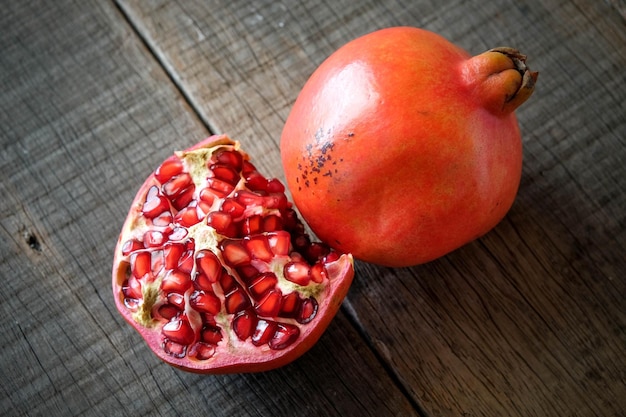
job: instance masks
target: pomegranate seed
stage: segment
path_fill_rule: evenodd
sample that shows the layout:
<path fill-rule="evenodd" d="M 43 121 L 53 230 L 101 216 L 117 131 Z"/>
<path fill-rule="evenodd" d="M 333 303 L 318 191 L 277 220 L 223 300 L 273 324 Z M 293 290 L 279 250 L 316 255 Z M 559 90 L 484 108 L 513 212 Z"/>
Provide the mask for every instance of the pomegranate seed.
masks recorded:
<path fill-rule="evenodd" d="M 219 179 L 235 187 L 240 180 L 240 176 L 238 172 L 228 166 L 224 165 L 216 164 L 208 168 L 213 172 L 214 178 Z"/>
<path fill-rule="evenodd" d="M 316 283 L 322 283 L 327 276 L 327 272 L 324 266 L 321 262 L 318 262 L 312 266 L 311 269 L 311 280 Z"/>
<path fill-rule="evenodd" d="M 259 273 L 259 272 L 254 266 L 250 265 L 243 265 L 236 268 L 236 270 L 239 276 L 245 283 L 249 284 Z"/>
<path fill-rule="evenodd" d="M 123 283 L 122 288 L 123 293 L 126 298 L 136 299 L 138 300 L 142 298 L 142 294 L 141 283 L 135 276 L 131 276 Z"/>
<path fill-rule="evenodd" d="M 193 258 L 193 249 L 186 249 L 179 260 L 178 267 L 178 269 L 182 272 L 189 274 L 192 272 L 194 263 Z"/>
<path fill-rule="evenodd" d="M 263 232 L 264 224 L 262 226 L 263 218 L 259 215 L 253 215 L 243 220 L 242 226 L 242 235 L 252 235 L 257 234 Z"/>
<path fill-rule="evenodd" d="M 175 269 L 178 265 L 180 259 L 185 249 L 184 245 L 181 243 L 167 243 L 163 249 L 165 262 L 164 267 L 168 270 Z"/>
<path fill-rule="evenodd" d="M 163 194 L 171 199 L 175 198 L 180 195 L 193 184 L 191 176 L 187 173 L 183 173 L 173 177 L 163 184 L 161 188 Z"/>
<path fill-rule="evenodd" d="M 146 247 L 158 247 L 162 246 L 165 242 L 167 238 L 161 231 L 154 230 L 150 230 L 143 234 L 143 242 Z"/>
<path fill-rule="evenodd" d="M 163 342 L 162 345 L 163 350 L 169 355 L 173 357 L 181 359 L 186 356 L 187 347 L 186 345 L 182 345 L 166 338 Z"/>
<path fill-rule="evenodd" d="M 252 336 L 256 328 L 257 324 L 257 319 L 256 315 L 252 312 L 248 310 L 244 310 L 239 313 L 233 318 L 232 322 L 232 326 L 233 330 L 239 339 L 243 341 Z"/>
<path fill-rule="evenodd" d="M 283 297 L 281 310 L 279 314 L 280 317 L 291 318 L 295 318 L 298 313 L 299 313 L 301 300 L 297 292 L 291 292 Z"/>
<path fill-rule="evenodd" d="M 178 270 L 173 270 L 168 273 L 163 279 L 161 286 L 162 290 L 166 292 L 173 292 L 184 293 L 191 285 L 191 279 L 188 273 L 183 272 Z"/>
<path fill-rule="evenodd" d="M 259 319 L 255 330 L 251 338 L 252 343 L 256 346 L 260 346 L 264 344 L 268 343 L 273 336 L 277 328 L 277 323 L 267 320 Z"/>
<path fill-rule="evenodd" d="M 153 219 L 169 209 L 169 203 L 165 197 L 160 194 L 157 186 L 152 186 L 148 191 L 145 202 L 142 207 L 142 212 L 145 217 L 149 219 Z"/>
<path fill-rule="evenodd" d="M 257 278 L 253 280 L 249 286 L 249 290 L 251 294 L 255 299 L 259 300 L 267 293 L 274 288 L 278 282 L 278 280 L 275 274 L 271 272 L 264 272 L 266 273 L 259 274 Z"/>
<path fill-rule="evenodd" d="M 251 258 L 246 250 L 239 241 L 231 240 L 224 240 L 220 246 L 224 258 L 227 263 L 232 266 L 236 266 L 250 263 Z"/>
<path fill-rule="evenodd" d="M 237 172 L 241 171 L 242 167 L 243 160 L 241 155 L 239 152 L 228 150 L 219 150 L 214 155 L 215 161 L 223 165 L 231 166 Z"/>
<path fill-rule="evenodd" d="M 174 293 L 169 293 L 167 296 L 168 303 L 169 303 L 177 307 L 178 309 L 183 310 L 185 305 L 185 302 L 184 297 L 182 294 Z"/>
<path fill-rule="evenodd" d="M 313 320 L 318 310 L 318 304 L 314 297 L 309 297 L 309 298 L 302 300 L 301 307 L 300 305 L 300 310 L 295 320 L 302 324 L 306 324 Z"/>
<path fill-rule="evenodd" d="M 330 253 L 330 248 L 326 245 L 322 243 L 318 242 L 314 242 L 309 244 L 305 251 L 305 256 L 308 261 L 312 264 L 319 260 L 323 259 L 327 255 Z"/>
<path fill-rule="evenodd" d="M 266 294 L 259 302 L 255 307 L 256 312 L 261 316 L 269 317 L 273 317 L 277 316 L 281 308 L 282 294 L 279 289 L 274 289 L 267 292 Z"/>
<path fill-rule="evenodd" d="M 261 174 L 257 171 L 253 171 L 248 174 L 245 178 L 247 187 L 253 191 L 260 191 L 267 192 L 268 188 L 268 180 Z"/>
<path fill-rule="evenodd" d="M 226 198 L 223 202 L 220 211 L 226 213 L 230 215 L 232 219 L 240 219 L 244 215 L 245 207 L 238 202 L 232 198 Z"/>
<path fill-rule="evenodd" d="M 184 167 L 181 159 L 176 156 L 172 156 L 163 162 L 157 169 L 154 174 L 156 179 L 162 184 L 168 181 L 173 177 L 182 173 Z"/>
<path fill-rule="evenodd" d="M 167 226 L 171 224 L 173 220 L 173 217 L 170 211 L 165 211 L 153 219 L 152 220 L 154 226 Z"/>
<path fill-rule="evenodd" d="M 230 214 L 221 212 L 210 212 L 207 216 L 207 224 L 215 229 L 217 233 L 228 236 L 232 236 L 234 226 Z"/>
<path fill-rule="evenodd" d="M 131 239 L 127 241 L 126 241 L 122 247 L 122 254 L 126 256 L 133 252 L 138 251 L 136 250 L 144 249 L 144 246 L 142 242 L 135 239 Z"/>
<path fill-rule="evenodd" d="M 215 195 L 219 198 L 223 198 L 228 196 L 234 191 L 235 187 L 229 183 L 224 181 L 217 178 L 207 178 L 207 185 Z"/>
<path fill-rule="evenodd" d="M 244 178 L 248 176 L 254 172 L 257 171 L 255 166 L 250 162 L 246 160 L 247 161 L 243 161 L 241 173 Z"/>
<path fill-rule="evenodd" d="M 264 200 L 264 196 L 254 192 L 247 190 L 241 190 L 234 193 L 233 198 L 238 202 L 244 206 L 247 207 L 263 206 Z"/>
<path fill-rule="evenodd" d="M 287 208 L 289 204 L 286 196 L 282 193 L 272 193 L 265 197 L 264 198 L 264 206 L 269 209 L 274 209 L 283 210 Z"/>
<path fill-rule="evenodd" d="M 188 345 L 192 343 L 195 337 L 194 332 L 185 314 L 182 314 L 174 318 L 165 324 L 162 329 L 162 332 L 169 340 L 182 345 Z"/>
<path fill-rule="evenodd" d="M 283 226 L 281 218 L 275 215 L 267 215 L 263 220 L 263 224 L 262 228 L 264 232 L 271 232 L 275 231 L 282 230 Z"/>
<path fill-rule="evenodd" d="M 199 195 L 199 199 L 203 202 L 209 207 L 213 205 L 213 203 L 215 200 L 215 196 L 211 190 L 207 188 L 203 188 L 200 192 Z"/>
<path fill-rule="evenodd" d="M 124 306 L 128 309 L 132 311 L 136 311 L 138 309 L 140 302 L 140 301 L 134 298 L 124 298 Z"/>
<path fill-rule="evenodd" d="M 215 294 L 211 292 L 199 291 L 194 291 L 190 296 L 189 301 L 190 305 L 196 310 L 202 312 L 208 313 L 213 315 L 217 315 L 220 311 L 221 307 L 221 303 L 219 298 Z"/>
<path fill-rule="evenodd" d="M 151 253 L 147 251 L 138 251 L 130 254 L 130 262 L 132 270 L 132 275 L 138 279 L 140 279 L 151 272 Z"/>
<path fill-rule="evenodd" d="M 186 207 L 179 211 L 175 217 L 174 216 L 174 221 L 184 227 L 189 227 L 194 225 L 198 223 L 201 219 L 199 218 L 197 210 L 195 206 L 189 205 L 191 206 Z"/>
<path fill-rule="evenodd" d="M 248 308 L 250 307 L 250 303 L 248 298 L 244 291 L 240 288 L 237 288 L 232 292 L 225 296 L 225 306 L 227 314 L 233 314 Z"/>
<path fill-rule="evenodd" d="M 267 192 L 270 193 L 283 193 L 285 192 L 285 188 L 284 186 L 278 179 L 274 178 L 274 179 L 269 180 L 267 184 Z"/>
<path fill-rule="evenodd" d="M 311 277 L 311 269 L 307 263 L 301 262 L 288 262 L 284 267 L 284 275 L 286 279 L 290 281 L 299 285 L 305 286 L 309 284 Z"/>
<path fill-rule="evenodd" d="M 162 304 L 158 309 L 158 315 L 167 320 L 171 319 L 179 314 L 180 314 L 181 310 L 175 306 L 171 304 Z"/>
<path fill-rule="evenodd" d="M 269 263 L 274 256 L 269 246 L 268 240 L 265 236 L 261 235 L 249 237 L 243 241 L 245 247 L 252 258 L 262 260 Z"/>
<path fill-rule="evenodd" d="M 270 348 L 276 350 L 281 350 L 286 348 L 295 342 L 299 336 L 300 332 L 298 328 L 294 325 L 283 323 L 277 323 L 277 328 L 274 334 L 268 343 Z"/>
<path fill-rule="evenodd" d="M 236 281 L 231 275 L 227 273 L 223 273 L 220 279 L 220 285 L 224 294 L 227 294 L 231 292 L 238 287 L 238 285 Z"/>
<path fill-rule="evenodd" d="M 172 200 L 172 204 L 175 209 L 180 210 L 189 205 L 193 199 L 195 190 L 195 186 L 193 184 L 185 189 L 177 196 Z"/>
<path fill-rule="evenodd" d="M 202 342 L 198 342 L 194 344 L 190 352 L 190 356 L 194 356 L 198 360 L 207 360 L 214 356 L 216 352 L 216 346 L 211 344 L 207 344 Z"/>
<path fill-rule="evenodd" d="M 325 256 L 322 261 L 326 264 L 328 263 L 337 261 L 340 257 L 340 255 L 336 252 L 331 252 Z"/>
<path fill-rule="evenodd" d="M 269 245 L 273 253 L 277 256 L 286 256 L 289 254 L 291 237 L 289 233 L 284 231 L 278 231 L 274 233 L 268 233 L 267 237 Z"/>
<path fill-rule="evenodd" d="M 201 330 L 200 337 L 203 342 L 211 344 L 216 345 L 221 341 L 223 337 L 221 331 L 221 329 L 215 326 L 205 325 Z"/>
<path fill-rule="evenodd" d="M 168 237 L 170 241 L 180 241 L 184 239 L 187 236 L 188 232 L 185 228 L 186 227 L 181 227 L 175 226 L 172 230 Z"/>
<path fill-rule="evenodd" d="M 196 263 L 198 271 L 202 273 L 208 281 L 208 282 L 213 283 L 217 282 L 221 275 L 222 269 L 222 264 L 214 253 L 209 250 L 200 250 L 196 255 Z"/>

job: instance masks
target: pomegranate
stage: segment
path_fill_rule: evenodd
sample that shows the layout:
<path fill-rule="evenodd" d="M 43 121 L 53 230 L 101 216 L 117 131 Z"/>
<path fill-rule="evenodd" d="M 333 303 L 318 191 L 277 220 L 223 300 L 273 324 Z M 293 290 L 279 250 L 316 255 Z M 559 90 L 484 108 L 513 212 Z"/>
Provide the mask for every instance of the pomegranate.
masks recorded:
<path fill-rule="evenodd" d="M 176 153 L 164 161 L 139 189 L 122 229 L 114 255 L 112 285 L 116 305 L 121 314 L 142 336 L 158 357 L 170 364 L 186 370 L 205 373 L 247 372 L 268 370 L 291 362 L 309 349 L 319 338 L 337 311 L 350 286 L 353 276 L 352 255 L 337 253 L 324 244 L 311 241 L 286 196 L 284 186 L 277 179 L 268 179 L 258 172 L 238 143 L 225 136 L 212 136 L 185 151 Z"/>
<path fill-rule="evenodd" d="M 286 121 L 281 138 L 282 162 L 294 203 L 315 234 L 338 251 L 349 252 L 361 260 L 396 267 L 420 264 L 442 256 L 489 231 L 503 218 L 513 203 L 521 178 L 522 150 L 520 132 L 514 112 L 532 93 L 538 75 L 527 68 L 524 55 L 511 48 L 496 48 L 474 57 L 437 34 L 417 28 L 395 27 L 377 31 L 353 40 L 339 49 L 318 67 L 303 87 Z"/>

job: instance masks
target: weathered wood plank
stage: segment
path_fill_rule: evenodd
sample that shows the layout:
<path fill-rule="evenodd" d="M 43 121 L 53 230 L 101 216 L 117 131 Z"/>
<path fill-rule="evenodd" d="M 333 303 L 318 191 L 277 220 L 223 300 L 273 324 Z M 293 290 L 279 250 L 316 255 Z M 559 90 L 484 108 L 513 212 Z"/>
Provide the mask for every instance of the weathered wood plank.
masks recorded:
<path fill-rule="evenodd" d="M 116 313 L 109 284 L 112 252 L 129 204 L 141 181 L 164 157 L 203 138 L 209 132 L 113 3 L 97 1 L 23 1 L 4 4 L 0 18 L 0 139 L 0 196 L 0 284 L 2 320 L 0 324 L 0 415 L 62 416 L 85 415 L 193 415 L 238 416 L 261 415 L 416 415 L 415 410 L 391 380 L 342 313 L 314 349 L 296 363 L 277 371 L 259 375 L 202 376 L 180 372 L 158 361 L 135 332 Z"/>
<path fill-rule="evenodd" d="M 606 2 L 507 1 L 375 2 L 154 2 L 118 0 L 122 8 L 168 68 L 209 125 L 246 140 L 260 134 L 266 138 L 256 149 L 264 166 L 281 176 L 277 147 L 281 126 L 298 91 L 315 66 L 336 48 L 356 36 L 384 26 L 407 24 L 437 31 L 475 54 L 501 43 L 517 47 L 530 56 L 530 65 L 542 73 L 536 95 L 518 112 L 525 139 L 526 156 L 520 194 L 510 214 L 491 234 L 442 259 L 424 266 L 394 270 L 358 263 L 358 277 L 346 303 L 346 310 L 412 396 L 430 415 L 585 416 L 621 415 L 626 407 L 626 316 L 623 306 L 626 293 L 626 231 L 625 104 L 626 98 L 623 69 L 626 65 L 624 19 Z"/>

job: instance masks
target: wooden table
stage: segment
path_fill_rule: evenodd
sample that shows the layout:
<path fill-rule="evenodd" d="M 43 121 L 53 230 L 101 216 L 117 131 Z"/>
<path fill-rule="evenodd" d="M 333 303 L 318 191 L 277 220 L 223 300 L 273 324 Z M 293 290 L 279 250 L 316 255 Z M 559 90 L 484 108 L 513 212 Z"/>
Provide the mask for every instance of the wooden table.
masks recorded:
<path fill-rule="evenodd" d="M 626 7 L 623 0 L 365 1 L 246 1 L 42 0 L 2 2 L 0 17 L 0 100 L 1 174 L 0 197 L 1 311 L 0 415 L 63 416 L 93 415 L 218 416 L 626 416 Z M 282 125 L 301 86 L 318 64 L 340 45 L 371 30 L 394 25 L 414 25 L 437 32 L 475 54 L 501 44 L 517 47 L 530 56 L 529 65 L 541 73 L 536 93 L 518 112 L 526 150 L 518 199 L 507 217 L 488 235 L 434 262 L 413 268 L 393 269 L 357 262 L 355 282 L 337 317 L 313 349 L 289 366 L 266 373 L 205 376 L 181 372 L 159 361 L 115 309 L 109 283 L 112 252 L 128 206 L 140 183 L 164 157 L 213 133 L 226 133 L 242 142 L 262 172 L 283 179 L 278 144 Z"/>

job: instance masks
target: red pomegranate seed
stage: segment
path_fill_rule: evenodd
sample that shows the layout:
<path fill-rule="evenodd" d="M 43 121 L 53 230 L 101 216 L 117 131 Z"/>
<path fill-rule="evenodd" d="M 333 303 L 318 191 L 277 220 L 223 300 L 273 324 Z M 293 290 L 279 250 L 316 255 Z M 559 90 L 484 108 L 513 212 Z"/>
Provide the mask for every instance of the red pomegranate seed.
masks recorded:
<path fill-rule="evenodd" d="M 244 215 L 245 207 L 238 202 L 232 198 L 226 198 L 223 202 L 219 211 L 230 214 L 231 218 L 235 220 L 239 219 Z"/>
<path fill-rule="evenodd" d="M 218 178 L 208 178 L 207 181 L 208 186 L 215 195 L 219 198 L 223 198 L 229 195 L 234 191 L 235 187 L 229 183 Z"/>
<path fill-rule="evenodd" d="M 174 293 L 169 293 L 167 296 L 168 303 L 169 303 L 175 306 L 181 310 L 183 310 L 185 305 L 185 302 L 184 297 L 182 294 Z"/>
<path fill-rule="evenodd" d="M 163 194 L 171 199 L 175 198 L 180 195 L 184 191 L 190 187 L 193 183 L 191 176 L 187 173 L 183 173 L 173 177 L 163 184 L 161 188 Z"/>
<path fill-rule="evenodd" d="M 245 218 L 242 224 L 242 235 L 252 235 L 260 233 L 264 231 L 263 218 L 259 215 L 252 215 L 252 216 Z M 269 230 L 264 230 L 267 231 Z"/>
<path fill-rule="evenodd" d="M 208 313 L 213 315 L 217 315 L 221 309 L 221 303 L 219 298 L 212 292 L 200 291 L 196 290 L 190 295 L 189 302 L 190 306 L 196 310 L 202 312 Z"/>
<path fill-rule="evenodd" d="M 256 171 L 257 171 L 256 168 L 250 161 L 244 160 L 242 164 L 242 168 L 241 173 L 244 178 L 248 176 L 252 173 Z"/>
<path fill-rule="evenodd" d="M 215 229 L 217 233 L 228 236 L 232 236 L 234 226 L 230 214 L 221 212 L 217 212 L 213 211 L 215 212 L 210 212 L 207 216 L 207 224 Z"/>
<path fill-rule="evenodd" d="M 122 254 L 126 256 L 130 254 L 131 253 L 144 248 L 144 246 L 142 242 L 136 239 L 131 239 L 126 241 L 122 247 Z"/>
<path fill-rule="evenodd" d="M 262 228 L 264 232 L 271 232 L 275 231 L 282 230 L 283 226 L 283 225 L 282 221 L 280 217 L 276 215 L 269 215 L 264 218 L 263 219 L 263 224 Z"/>
<path fill-rule="evenodd" d="M 221 329 L 215 326 L 210 325 L 206 325 L 201 329 L 200 336 L 201 340 L 206 343 L 217 345 L 221 341 L 223 337 L 221 331 Z"/>
<path fill-rule="evenodd" d="M 138 251 L 130 254 L 130 262 L 132 270 L 132 275 L 138 279 L 140 279 L 151 272 L 151 253 L 147 251 Z"/>
<path fill-rule="evenodd" d="M 270 179 L 267 184 L 267 192 L 270 193 L 283 193 L 285 192 L 285 188 L 284 186 L 278 179 L 274 178 L 275 179 Z"/>
<path fill-rule="evenodd" d="M 142 298 L 142 293 L 141 284 L 139 280 L 134 276 L 130 276 L 124 283 L 122 286 L 122 290 L 125 297 L 138 300 Z"/>
<path fill-rule="evenodd" d="M 225 240 L 221 243 L 220 247 L 223 256 L 226 262 L 231 266 L 237 266 L 250 263 L 251 258 L 246 249 L 242 246 L 240 241 L 230 240 Z"/>
<path fill-rule="evenodd" d="M 162 290 L 166 292 L 171 292 L 184 293 L 191 285 L 191 279 L 188 273 L 185 273 L 179 270 L 172 270 L 164 277 L 161 286 Z"/>
<path fill-rule="evenodd" d="M 194 264 L 193 253 L 194 255 L 194 249 L 193 248 L 189 249 L 186 249 L 183 253 L 179 260 L 178 269 L 182 272 L 189 274 L 192 272 Z"/>
<path fill-rule="evenodd" d="M 246 284 L 250 284 L 253 279 L 256 278 L 259 273 L 258 269 L 251 265 L 243 265 L 236 268 L 236 270 L 239 276 Z"/>
<path fill-rule="evenodd" d="M 158 314 L 163 318 L 167 320 L 169 320 L 178 315 L 181 311 L 178 307 L 168 303 L 161 305 L 158 309 Z"/>
<path fill-rule="evenodd" d="M 250 307 L 250 303 L 248 297 L 245 293 L 242 288 L 237 288 L 225 297 L 225 306 L 227 314 L 234 314 Z"/>
<path fill-rule="evenodd" d="M 196 263 L 198 271 L 202 273 L 211 284 L 217 282 L 221 275 L 222 265 L 220 261 L 217 257 L 212 251 L 208 250 L 200 250 L 196 255 Z"/>
<path fill-rule="evenodd" d="M 256 346 L 260 346 L 264 344 L 268 343 L 273 336 L 277 328 L 277 323 L 269 320 L 259 319 L 255 330 L 251 338 L 252 343 Z"/>
<path fill-rule="evenodd" d="M 232 326 L 233 330 L 239 339 L 243 341 L 252 336 L 256 328 L 257 324 L 257 319 L 256 314 L 248 310 L 244 310 L 239 313 L 233 318 L 232 322 Z"/>
<path fill-rule="evenodd" d="M 172 200 L 172 205 L 175 209 L 180 210 L 189 205 L 193 200 L 195 190 L 195 186 L 193 184 L 186 188 L 178 195 Z"/>
<path fill-rule="evenodd" d="M 246 184 L 249 189 L 253 191 L 260 191 L 267 192 L 268 188 L 268 180 L 261 174 L 257 171 L 254 171 L 249 173 L 249 174 L 245 176 Z"/>
<path fill-rule="evenodd" d="M 259 300 L 267 293 L 271 290 L 275 288 L 278 280 L 275 274 L 271 272 L 266 272 L 258 275 L 258 277 L 252 281 L 248 288 L 251 294 L 255 299 Z"/>
<path fill-rule="evenodd" d="M 264 207 L 271 209 L 285 210 L 289 205 L 286 195 L 282 193 L 273 193 L 264 197 Z"/>
<path fill-rule="evenodd" d="M 253 192 L 248 190 L 241 190 L 236 192 L 233 196 L 234 199 L 241 204 L 246 207 L 256 207 L 254 206 L 262 207 L 264 202 L 264 196 L 258 193 Z"/>
<path fill-rule="evenodd" d="M 224 294 L 228 294 L 234 290 L 238 287 L 238 284 L 236 280 L 229 274 L 224 272 L 221 277 L 220 280 L 220 285 Z"/>
<path fill-rule="evenodd" d="M 311 279 L 311 269 L 307 263 L 303 262 L 290 262 L 285 265 L 284 270 L 284 275 L 286 279 L 299 285 L 305 286 L 308 285 Z"/>
<path fill-rule="evenodd" d="M 220 164 L 229 166 L 233 168 L 237 172 L 241 171 L 242 167 L 243 160 L 241 155 L 239 152 L 228 150 L 221 150 L 216 152 L 214 156 L 216 162 L 220 163 Z"/>
<path fill-rule="evenodd" d="M 173 269 L 177 267 L 180 259 L 185 249 L 184 245 L 181 243 L 167 243 L 163 249 L 165 262 L 164 267 L 165 269 L 169 270 Z"/>
<path fill-rule="evenodd" d="M 318 304 L 314 297 L 309 297 L 309 298 L 302 300 L 301 307 L 300 305 L 300 310 L 296 318 L 299 323 L 304 324 L 308 323 L 313 320 L 316 315 L 318 308 Z"/>
<path fill-rule="evenodd" d="M 219 179 L 235 187 L 240 180 L 240 176 L 238 172 L 226 165 L 217 164 L 209 167 L 209 168 L 213 173 L 214 177 Z"/>
<path fill-rule="evenodd" d="M 190 356 L 194 356 L 197 360 L 207 360 L 214 356 L 216 352 L 216 346 L 212 344 L 209 344 L 201 342 L 197 342 L 197 343 L 193 345 L 190 351 Z"/>
<path fill-rule="evenodd" d="M 258 259 L 267 262 L 271 261 L 274 256 L 269 245 L 267 238 L 263 235 L 258 235 L 246 238 L 243 242 L 246 249 L 253 259 Z"/>
<path fill-rule="evenodd" d="M 186 356 L 187 346 L 175 342 L 166 338 L 163 342 L 162 345 L 163 350 L 169 355 L 173 357 L 181 359 Z"/>
<path fill-rule="evenodd" d="M 188 227 L 192 226 L 196 224 L 201 220 L 198 214 L 197 209 L 195 205 L 190 204 L 190 205 L 184 208 L 178 212 L 174 218 L 174 221 L 184 227 Z"/>
<path fill-rule="evenodd" d="M 184 168 L 183 165 L 182 160 L 176 156 L 172 156 L 166 160 L 159 166 L 155 172 L 155 178 L 162 184 L 168 181 L 173 177 L 182 173 Z"/>
<path fill-rule="evenodd" d="M 163 245 L 168 238 L 160 231 L 156 230 L 150 230 L 143 234 L 143 242 L 146 247 L 159 247 Z"/>
<path fill-rule="evenodd" d="M 282 294 L 279 289 L 273 289 L 268 291 L 265 296 L 261 299 L 255 307 L 256 312 L 259 316 L 272 317 L 277 316 L 281 308 Z"/>
<path fill-rule="evenodd" d="M 193 330 L 186 315 L 182 314 L 174 318 L 165 324 L 162 329 L 162 332 L 169 340 L 182 345 L 189 345 L 194 341 L 195 335 Z"/>
<path fill-rule="evenodd" d="M 212 191 L 208 188 L 204 188 L 200 191 L 199 195 L 199 199 L 203 202 L 206 203 L 209 207 L 212 206 L 212 205 L 215 200 L 215 196 Z"/>
<path fill-rule="evenodd" d="M 324 266 L 321 262 L 318 262 L 312 266 L 311 269 L 311 280 L 316 283 L 322 283 L 327 276 L 327 272 Z"/>
<path fill-rule="evenodd" d="M 166 211 L 155 217 L 152 221 L 154 226 L 167 226 L 171 224 L 173 220 L 173 217 L 170 211 Z"/>
<path fill-rule="evenodd" d="M 188 230 L 183 227 L 175 226 L 172 230 L 168 237 L 169 241 L 180 241 L 184 239 L 188 234 Z"/>
<path fill-rule="evenodd" d="M 291 237 L 289 233 L 284 231 L 279 231 L 267 234 L 268 243 L 273 253 L 277 256 L 286 256 L 289 254 Z"/>
<path fill-rule="evenodd" d="M 149 219 L 153 219 L 169 209 L 169 202 L 164 196 L 160 195 L 159 190 L 157 186 L 152 186 L 149 190 L 146 196 L 146 199 L 142 207 L 142 212 L 145 217 Z"/>
<path fill-rule="evenodd" d="M 300 308 L 301 300 L 297 292 L 294 291 L 284 296 L 283 297 L 281 310 L 279 314 L 277 314 L 281 317 L 290 318 L 295 318 L 298 313 L 300 312 Z"/>
<path fill-rule="evenodd" d="M 295 342 L 298 338 L 300 334 L 299 328 L 291 324 L 283 323 L 277 323 L 277 327 L 275 332 L 271 339 L 269 340 L 268 344 L 271 349 L 277 350 L 281 350 L 286 348 Z"/>

